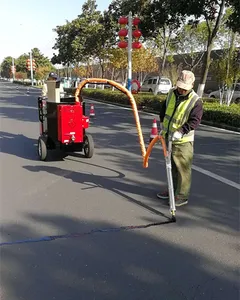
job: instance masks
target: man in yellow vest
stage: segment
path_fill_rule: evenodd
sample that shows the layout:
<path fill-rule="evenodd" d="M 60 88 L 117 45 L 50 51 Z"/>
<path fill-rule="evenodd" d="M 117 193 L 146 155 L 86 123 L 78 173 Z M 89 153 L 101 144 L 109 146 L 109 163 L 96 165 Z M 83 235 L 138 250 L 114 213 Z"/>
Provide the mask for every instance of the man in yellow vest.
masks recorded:
<path fill-rule="evenodd" d="M 203 112 L 203 107 L 201 99 L 198 96 L 193 89 L 195 78 L 194 74 L 190 71 L 184 69 L 177 80 L 176 87 L 170 90 L 166 99 L 160 112 L 161 132 L 162 136 L 166 139 L 166 143 L 170 138 L 172 141 L 172 172 L 176 206 L 181 206 L 187 204 L 191 186 L 191 174 L 193 155 L 194 134 L 201 121 Z M 162 193 L 158 193 L 157 197 L 161 199 L 168 200 L 169 198 L 168 191 L 163 191 Z"/>

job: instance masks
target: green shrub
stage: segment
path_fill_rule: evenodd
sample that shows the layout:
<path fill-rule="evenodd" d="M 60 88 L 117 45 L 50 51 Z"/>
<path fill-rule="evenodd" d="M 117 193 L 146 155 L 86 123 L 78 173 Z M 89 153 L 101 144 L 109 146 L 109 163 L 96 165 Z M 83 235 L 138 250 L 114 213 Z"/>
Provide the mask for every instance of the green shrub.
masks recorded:
<path fill-rule="evenodd" d="M 32 85 L 31 84 L 31 82 L 27 82 L 14 80 L 13 82 L 14 84 L 18 84 L 28 86 Z"/>
<path fill-rule="evenodd" d="M 240 105 L 236 104 L 231 104 L 230 106 L 222 105 L 218 104 L 220 103 L 204 103 L 203 121 L 204 120 L 209 121 L 219 124 L 224 124 L 235 127 L 240 128 Z"/>

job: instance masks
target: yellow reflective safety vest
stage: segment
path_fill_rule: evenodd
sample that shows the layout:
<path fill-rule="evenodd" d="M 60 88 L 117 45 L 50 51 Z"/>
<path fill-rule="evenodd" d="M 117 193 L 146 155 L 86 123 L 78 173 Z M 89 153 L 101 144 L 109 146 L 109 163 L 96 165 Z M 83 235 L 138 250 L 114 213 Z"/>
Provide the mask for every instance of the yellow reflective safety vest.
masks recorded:
<path fill-rule="evenodd" d="M 191 111 L 199 97 L 193 90 L 189 93 L 187 99 L 184 100 L 180 102 L 178 106 L 176 106 L 176 97 L 174 93 L 174 89 L 170 90 L 170 91 L 166 100 L 166 110 L 163 122 L 163 130 L 162 134 L 165 139 L 166 136 L 172 136 L 174 132 L 180 129 L 188 120 Z M 175 144 L 180 144 L 188 142 L 194 141 L 194 135 L 195 131 L 193 130 L 188 133 L 189 134 L 184 134 L 182 138 L 179 140 L 172 142 Z"/>

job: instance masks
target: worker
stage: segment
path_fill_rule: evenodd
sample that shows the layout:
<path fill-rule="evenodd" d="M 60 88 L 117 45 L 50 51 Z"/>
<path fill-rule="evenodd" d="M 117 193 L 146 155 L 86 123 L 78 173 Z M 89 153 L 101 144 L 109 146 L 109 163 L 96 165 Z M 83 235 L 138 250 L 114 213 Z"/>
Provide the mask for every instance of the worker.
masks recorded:
<path fill-rule="evenodd" d="M 169 91 L 166 101 L 164 101 L 163 106 L 160 112 L 160 124 L 162 129 L 160 133 L 165 139 L 167 144 L 169 139 L 172 139 L 172 155 L 171 159 L 172 163 L 172 173 L 176 207 L 177 206 L 187 205 L 191 186 L 191 174 L 194 146 L 194 134 L 201 121 L 203 113 L 203 108 L 202 101 L 193 89 L 195 78 L 194 74 L 191 71 L 183 70 L 178 79 L 175 87 Z M 164 200 L 169 201 L 169 194 L 167 190 L 157 194 L 157 197 Z"/>
<path fill-rule="evenodd" d="M 56 73 L 52 72 L 50 72 L 48 77 L 48 81 L 58 81 L 58 77 Z M 42 91 L 42 97 L 47 97 L 48 90 L 46 82 L 43 84 Z M 64 91 L 63 86 L 60 82 L 60 97 L 63 97 L 64 95 Z"/>

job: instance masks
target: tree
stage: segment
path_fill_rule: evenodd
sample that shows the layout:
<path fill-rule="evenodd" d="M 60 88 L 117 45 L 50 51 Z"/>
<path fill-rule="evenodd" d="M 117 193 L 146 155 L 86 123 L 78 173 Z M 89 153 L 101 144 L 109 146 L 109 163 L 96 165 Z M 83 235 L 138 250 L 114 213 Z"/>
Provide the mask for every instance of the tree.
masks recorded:
<path fill-rule="evenodd" d="M 62 64 L 64 65 L 70 62 L 73 62 L 75 57 L 76 57 L 72 46 L 72 42 L 77 34 L 78 34 L 77 29 L 75 33 L 74 31 L 76 28 L 70 25 L 72 24 L 68 21 L 67 20 L 67 24 L 62 26 L 58 26 L 54 29 L 52 30 L 57 33 L 58 37 L 56 38 L 56 42 L 53 47 L 53 49 L 58 50 L 58 55 L 54 54 L 51 60 L 52 64 Z"/>
<path fill-rule="evenodd" d="M 29 57 L 29 55 L 27 54 L 23 54 L 21 55 L 15 60 L 16 66 L 16 70 L 17 72 L 26 73 L 27 75 L 27 71 L 26 66 L 27 60 Z"/>
<path fill-rule="evenodd" d="M 109 6 L 109 10 L 116 19 L 122 15 L 128 15 L 129 11 L 132 11 L 133 15 L 138 15 L 141 19 L 140 27 L 142 32 L 144 41 L 151 40 L 152 46 L 156 48 L 161 59 L 160 62 L 160 72 L 163 72 L 164 70 L 167 59 L 167 55 L 172 54 L 172 39 L 178 30 L 180 26 L 184 21 L 184 17 L 173 11 L 172 6 L 168 0 L 151 1 L 149 0 L 116 0 Z"/>
<path fill-rule="evenodd" d="M 102 77 L 106 76 L 105 75 L 105 68 L 106 64 L 109 60 L 109 51 L 116 43 L 116 41 L 117 25 L 115 21 L 109 13 L 105 11 L 103 15 L 104 16 L 100 16 L 99 21 L 99 28 L 94 32 L 96 33 L 91 35 L 92 39 L 92 43 L 95 50 L 94 56 L 100 64 Z"/>
<path fill-rule="evenodd" d="M 169 63 L 168 65 L 167 63 L 165 70 L 164 68 L 163 76 L 165 76 L 170 79 L 173 85 L 175 85 L 179 76 L 179 71 L 180 71 L 178 66 L 177 65 L 173 63 Z"/>
<path fill-rule="evenodd" d="M 35 59 L 36 68 L 35 75 L 36 79 L 42 79 L 46 76 L 44 75 L 46 74 L 42 75 L 42 70 L 49 70 L 49 72 L 54 69 L 49 59 L 42 54 L 38 48 L 34 48 L 31 50 L 32 54 L 32 58 Z M 29 77 L 30 75 L 30 73 L 26 68 L 27 59 L 29 59 L 30 55 L 25 53 L 25 54 L 20 55 L 15 61 L 16 65 L 16 68 L 17 72 L 26 73 Z M 41 70 L 38 72 L 39 68 Z M 40 77 L 43 76 L 43 78 Z"/>
<path fill-rule="evenodd" d="M 227 105 L 229 106 L 231 102 L 234 91 L 237 83 L 240 78 L 240 63 L 238 62 L 239 56 L 239 50 L 235 48 L 236 38 L 236 32 L 232 32 L 229 39 L 229 43 L 226 47 L 222 52 L 222 56 L 220 57 L 212 63 L 211 69 L 219 85 L 220 99 L 220 104 L 223 104 L 224 100 Z"/>
<path fill-rule="evenodd" d="M 77 77 L 87 77 L 87 70 L 86 66 L 81 65 L 79 66 L 75 66 L 73 70 L 73 74 Z"/>
<path fill-rule="evenodd" d="M 240 13 L 240 1 L 238 0 L 229 0 L 229 5 L 233 8 L 233 12 L 230 16 L 227 24 L 229 28 L 230 28 L 235 32 L 236 32 L 240 33 L 240 23 L 239 19 Z"/>
<path fill-rule="evenodd" d="M 12 58 L 13 57 L 9 56 L 5 58 L 4 59 L 1 65 L 1 76 L 3 77 L 10 78 L 11 76 L 11 70 L 12 62 Z"/>
<path fill-rule="evenodd" d="M 203 65 L 201 77 L 200 82 L 198 89 L 198 94 L 201 98 L 204 90 L 209 68 L 211 63 L 211 53 L 224 15 L 227 7 L 231 6 L 236 10 L 239 6 L 239 0 L 183 0 L 169 0 L 172 9 L 175 13 L 184 17 L 189 16 L 193 16 L 197 20 L 204 18 L 207 25 L 207 48 L 203 58 Z M 236 27 L 237 21 L 239 23 L 239 17 L 233 15 L 229 26 L 235 26 L 235 30 L 237 26 Z"/>
<path fill-rule="evenodd" d="M 42 80 L 46 79 L 47 75 L 52 71 L 52 67 L 51 65 L 49 66 L 40 66 L 36 69 L 35 74 L 35 79 L 38 80 Z"/>
<path fill-rule="evenodd" d="M 207 47 L 207 27 L 206 22 L 200 22 L 197 20 L 191 19 L 188 23 L 181 28 L 174 40 L 174 46 L 175 50 L 182 58 L 185 64 L 190 70 L 194 72 L 195 68 L 202 62 L 202 59 Z"/>
<path fill-rule="evenodd" d="M 115 30 L 116 26 L 111 17 L 112 16 L 105 11 L 103 15 L 97 9 L 96 0 L 87 0 L 82 7 L 82 13 L 75 19 L 71 22 L 67 22 L 67 24 L 62 26 L 58 26 L 55 30 L 58 35 L 57 41 L 54 47 L 60 53 L 52 58 L 52 63 L 61 63 L 65 64 L 69 63 L 76 64 L 80 62 L 89 64 L 90 61 L 97 62 L 100 64 L 103 77 L 105 72 L 104 67 L 108 58 L 108 50 L 115 42 L 115 37 L 116 33 Z"/>
<path fill-rule="evenodd" d="M 35 59 L 36 67 L 37 68 L 42 67 L 49 68 L 49 69 L 53 68 L 53 67 L 50 61 L 47 57 L 42 54 L 38 48 L 34 48 L 30 51 L 32 51 L 32 58 Z"/>
<path fill-rule="evenodd" d="M 139 82 L 143 82 L 148 73 L 153 72 L 157 72 L 159 69 L 155 53 L 150 49 L 142 47 L 141 48 L 137 50 L 133 50 L 132 63 L 132 68 L 133 72 L 135 72 L 139 74 Z"/>
<path fill-rule="evenodd" d="M 25 72 L 16 72 L 15 75 L 15 79 L 19 79 L 22 80 L 27 79 L 27 73 Z"/>
<path fill-rule="evenodd" d="M 127 78 L 127 51 L 126 49 L 114 48 L 109 51 L 109 61 L 112 66 L 114 70 L 112 77 L 113 80 L 117 78 L 118 75 L 121 71 L 121 76 L 123 80 L 123 82 L 125 82 Z M 118 74 L 116 74 L 115 70 L 118 70 Z"/>

